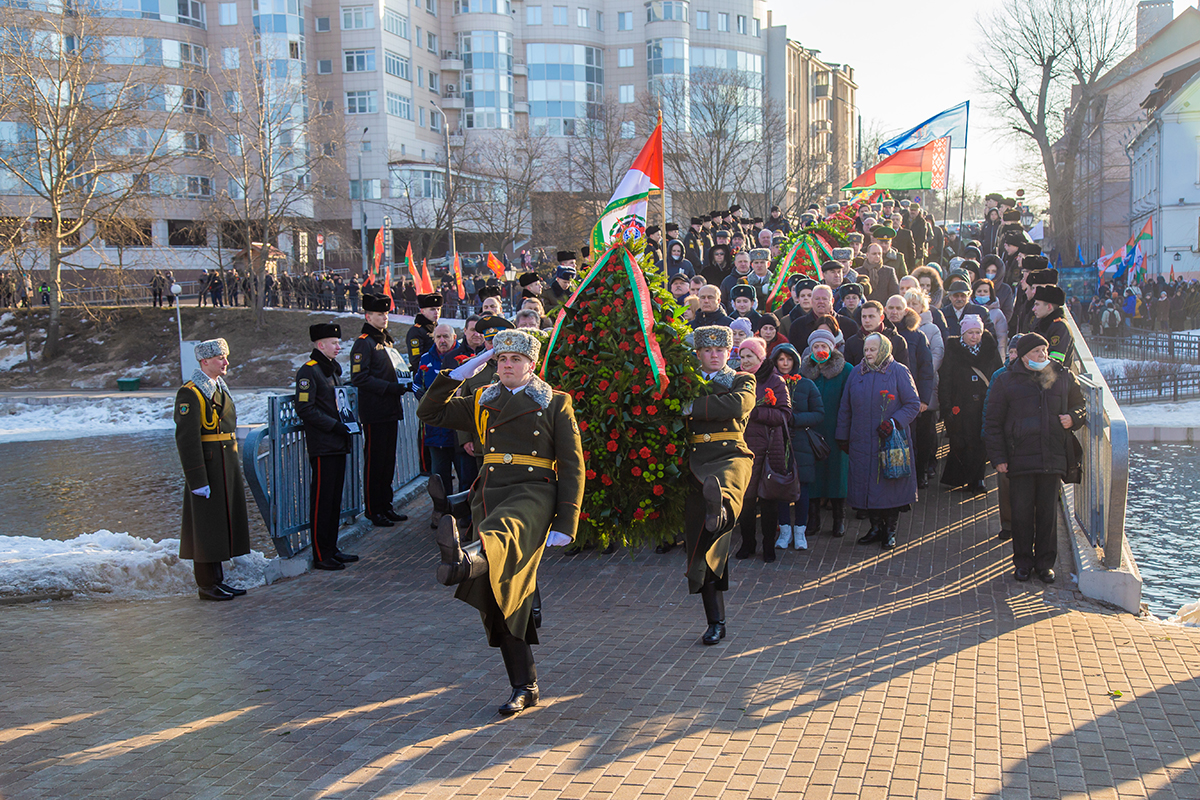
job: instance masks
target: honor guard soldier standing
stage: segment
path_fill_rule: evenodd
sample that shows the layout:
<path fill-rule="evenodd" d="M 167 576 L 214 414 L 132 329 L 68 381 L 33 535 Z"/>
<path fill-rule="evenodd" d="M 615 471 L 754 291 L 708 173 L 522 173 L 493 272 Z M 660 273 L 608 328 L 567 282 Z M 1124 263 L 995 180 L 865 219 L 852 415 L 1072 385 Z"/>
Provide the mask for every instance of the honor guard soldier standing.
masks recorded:
<path fill-rule="evenodd" d="M 220 338 L 197 343 L 194 352 L 200 366 L 177 393 L 174 411 L 177 447 L 185 477 L 180 544 L 180 558 L 192 560 L 200 600 L 224 601 L 247 592 L 224 583 L 222 562 L 250 552 L 248 520 L 244 485 L 236 439 L 237 422 L 234 402 L 222 376 L 227 372 L 229 349 L 225 339 Z"/>
<path fill-rule="evenodd" d="M 337 541 L 347 456 L 350 452 L 352 432 L 344 422 L 338 406 L 336 388 L 341 386 L 342 367 L 335 361 L 341 350 L 341 330 L 339 325 L 331 323 L 310 325 L 310 339 L 315 344 L 310 359 L 297 371 L 295 397 L 297 413 L 303 422 L 306 446 L 311 468 L 311 510 L 313 567 L 324 570 L 342 570 L 345 564 L 359 561 L 358 556 L 340 552 Z"/>
<path fill-rule="evenodd" d="M 445 585 L 457 585 L 455 596 L 480 610 L 489 645 L 500 649 L 514 691 L 499 713 L 510 715 L 537 704 L 539 696 L 531 645 L 538 643 L 534 614 L 538 567 L 546 545 L 559 546 L 570 543 L 575 536 L 585 481 L 581 440 L 569 394 L 556 391 L 534 374 L 540 351 L 540 339 L 528 332 L 514 329 L 497 332 L 492 348 L 451 371 L 442 371 L 427 391 L 417 410 L 426 424 L 478 431 L 483 443 L 484 467 L 472 491 L 472 512 L 479 540 L 462 547 L 454 517 L 448 514 L 441 519 L 437 540 L 443 562 L 438 568 L 438 580 Z M 470 397 L 454 397 L 462 382 L 483 367 L 494 353 L 498 380 L 477 390 Z"/>
<path fill-rule="evenodd" d="M 391 299 L 383 295 L 363 294 L 365 324 L 351 351 L 351 384 L 359 390 L 359 415 L 364 435 L 364 495 L 366 515 L 375 526 L 389 527 L 408 518 L 394 511 L 392 485 L 395 468 L 398 422 L 403 419 L 402 395 L 411 389 L 411 376 L 406 384 L 401 382 L 404 361 L 387 329 Z"/>
<path fill-rule="evenodd" d="M 690 593 L 701 595 L 708 624 L 702 643 L 715 646 L 727 634 L 723 593 L 728 587 L 728 557 L 732 530 L 741 512 L 744 495 L 752 473 L 753 455 L 744 442 L 744 431 L 755 404 L 756 379 L 751 375 L 732 370 L 726 365 L 733 343 L 732 330 L 722 326 L 705 326 L 694 330 L 694 344 L 707 390 L 683 411 L 687 421 L 689 448 L 689 495 L 685 508 L 684 530 L 687 552 L 686 572 Z"/>
<path fill-rule="evenodd" d="M 415 373 L 418 368 L 421 357 L 433 346 L 432 331 L 439 322 L 443 299 L 442 294 L 430 293 L 417 295 L 418 312 L 406 336 L 407 353 L 411 372 Z"/>

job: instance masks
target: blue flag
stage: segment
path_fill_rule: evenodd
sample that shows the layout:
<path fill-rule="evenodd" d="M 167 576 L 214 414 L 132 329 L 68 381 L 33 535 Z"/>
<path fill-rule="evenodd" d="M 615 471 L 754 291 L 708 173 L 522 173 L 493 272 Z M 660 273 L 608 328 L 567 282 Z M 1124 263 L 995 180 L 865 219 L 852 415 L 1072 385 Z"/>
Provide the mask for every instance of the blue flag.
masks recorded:
<path fill-rule="evenodd" d="M 878 151 L 880 155 L 889 156 L 901 150 L 917 148 L 922 147 L 937 139 L 947 136 L 951 137 L 951 148 L 961 149 L 967 147 L 967 136 L 969 112 L 969 100 L 959 105 L 938 114 L 915 127 L 889 140 L 880 146 Z"/>

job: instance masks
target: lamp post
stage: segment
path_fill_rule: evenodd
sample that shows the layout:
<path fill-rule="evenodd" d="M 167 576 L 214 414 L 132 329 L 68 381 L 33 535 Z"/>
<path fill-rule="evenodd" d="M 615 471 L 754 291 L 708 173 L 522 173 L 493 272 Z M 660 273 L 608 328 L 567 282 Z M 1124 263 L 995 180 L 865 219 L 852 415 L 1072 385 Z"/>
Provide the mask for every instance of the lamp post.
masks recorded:
<path fill-rule="evenodd" d="M 454 223 L 452 200 L 452 178 L 450 152 L 450 136 L 448 126 L 448 117 L 435 101 L 431 100 L 431 106 L 441 114 L 444 137 L 446 164 L 445 165 L 445 200 L 448 224 L 448 264 L 452 267 L 453 258 L 456 251 L 456 237 Z"/>
<path fill-rule="evenodd" d="M 362 156 L 362 146 L 369 128 L 364 126 L 360 142 L 360 146 L 357 158 L 359 193 L 360 229 L 360 243 L 362 263 L 361 274 L 365 276 L 368 270 L 367 241 L 367 217 L 365 211 L 365 185 L 363 181 Z"/>
<path fill-rule="evenodd" d="M 177 316 L 177 324 L 180 344 L 182 348 L 183 342 L 179 300 L 182 290 L 182 286 L 176 282 L 171 285 L 170 289 L 174 297 Z"/>
<path fill-rule="evenodd" d="M 504 275 L 508 290 L 510 310 L 511 315 L 517 311 L 514 283 L 517 276 L 517 272 L 510 261 L 505 268 Z"/>

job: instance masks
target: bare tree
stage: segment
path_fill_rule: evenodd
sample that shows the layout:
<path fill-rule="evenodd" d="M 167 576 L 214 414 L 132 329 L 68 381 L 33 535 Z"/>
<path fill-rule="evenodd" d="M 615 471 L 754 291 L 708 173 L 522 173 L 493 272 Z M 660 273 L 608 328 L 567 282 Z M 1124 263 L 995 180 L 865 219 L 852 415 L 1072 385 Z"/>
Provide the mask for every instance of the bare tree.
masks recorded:
<path fill-rule="evenodd" d="M 121 42 L 143 42 L 140 37 L 129 37 L 128 23 L 122 25 L 123 37 L 112 37 L 109 22 L 81 2 L 68 14 L 47 14 L 6 5 L 0 13 L 0 132 L 0 168 L 6 181 L 17 191 L 2 197 L 7 215 L 36 217 L 37 240 L 47 250 L 50 290 L 50 312 L 43 358 L 50 361 L 60 353 L 62 269 L 101 234 L 103 221 L 121 217 L 126 207 L 143 194 L 170 187 L 152 177 L 163 172 L 174 156 L 166 141 L 182 97 L 167 90 L 172 85 L 143 52 L 122 52 Z"/>
<path fill-rule="evenodd" d="M 978 48 L 976 67 L 980 83 L 991 98 L 993 110 L 1017 140 L 1035 152 L 1043 167 L 1051 209 L 1053 238 L 1059 252 L 1074 252 L 1078 233 L 1077 162 L 1088 125 L 1093 124 L 1103 76 L 1129 51 L 1133 36 L 1133 6 L 1123 0 L 1016 0 L 999 6 L 979 21 L 980 33 L 992 46 Z"/>
<path fill-rule="evenodd" d="M 472 159 L 471 141 L 461 147 L 451 148 L 450 157 L 451 180 L 448 195 L 445 177 L 445 165 L 437 166 L 421 161 L 415 161 L 395 150 L 389 153 L 389 197 L 377 202 L 392 219 L 393 226 L 405 231 L 414 249 L 414 259 L 429 258 L 442 243 L 447 243 L 451 221 L 459 228 L 471 221 L 473 211 L 470 205 L 477 189 L 476 182 L 467 172 Z"/>
<path fill-rule="evenodd" d="M 531 231 L 533 207 L 530 199 L 534 193 L 545 186 L 554 144 L 548 135 L 533 132 L 526 122 L 520 122 L 516 130 L 502 139 L 493 139 L 491 134 L 479 131 L 470 162 L 470 171 L 475 179 L 468 178 L 468 187 L 474 187 L 462 205 L 463 218 L 472 222 L 480 231 L 489 248 L 501 253 L 510 250 Z"/>

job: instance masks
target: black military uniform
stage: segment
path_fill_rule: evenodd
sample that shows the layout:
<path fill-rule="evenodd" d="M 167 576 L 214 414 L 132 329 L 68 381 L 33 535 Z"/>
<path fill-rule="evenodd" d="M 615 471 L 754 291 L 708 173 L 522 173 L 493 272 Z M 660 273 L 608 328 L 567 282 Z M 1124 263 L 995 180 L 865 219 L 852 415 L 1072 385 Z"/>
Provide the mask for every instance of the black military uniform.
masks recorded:
<path fill-rule="evenodd" d="M 306 446 L 311 468 L 310 498 L 314 568 L 328 570 L 341 570 L 346 563 L 357 561 L 359 557 L 339 552 L 337 540 L 347 455 L 351 446 L 351 434 L 338 409 L 335 388 L 341 385 L 341 366 L 315 347 L 308 361 L 298 369 L 296 378 L 295 401 L 297 412 L 304 425 Z M 340 339 L 341 330 L 338 324 L 323 323 L 310 326 L 310 339 L 314 342 L 329 338 Z"/>
<path fill-rule="evenodd" d="M 1058 285 L 1037 285 L 1033 300 L 1052 304 L 1056 307 L 1047 316 L 1036 320 L 1033 329 L 1044 337 L 1049 344 L 1048 350 L 1050 359 L 1070 369 L 1074 348 L 1072 335 L 1065 319 L 1065 314 L 1062 307 L 1065 303 L 1065 293 Z"/>
<path fill-rule="evenodd" d="M 532 291 L 528 288 L 534 284 L 542 282 L 541 276 L 535 272 L 526 272 L 519 277 L 519 284 L 522 288 L 521 295 L 521 300 L 528 298 L 534 298 L 541 299 L 541 295 Z"/>
<path fill-rule="evenodd" d="M 394 348 L 394 339 L 386 332 L 367 323 L 351 350 L 351 384 L 359 390 L 359 416 L 364 436 L 364 490 L 366 515 L 375 525 L 387 527 L 408 517 L 394 513 L 392 483 L 395 469 L 398 422 L 403 419 L 402 395 L 411 389 L 411 373 L 405 373 L 408 377 L 407 383 L 401 383 L 400 376 L 404 366 L 403 356 Z M 363 306 L 365 312 L 388 312 L 392 301 L 384 295 L 363 294 Z"/>
<path fill-rule="evenodd" d="M 705 255 L 703 229 L 697 230 L 702 224 L 702 219 L 698 217 L 691 217 L 691 227 L 682 239 L 685 250 L 685 258 L 690 261 L 698 273 L 704 262 Z"/>
<path fill-rule="evenodd" d="M 410 371 L 415 372 L 419 367 L 420 358 L 434 345 L 432 338 L 432 332 L 438 323 L 419 311 L 414 320 L 414 323 L 407 333 L 406 338 L 406 348 L 410 366 Z M 417 295 L 418 309 L 441 308 L 444 300 L 440 294 L 432 293 Z"/>

